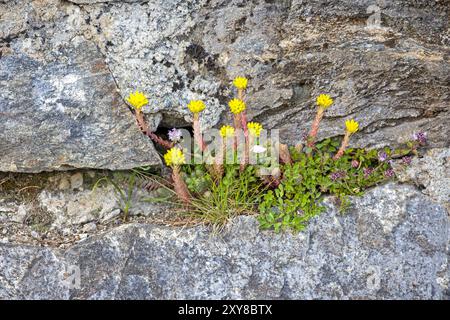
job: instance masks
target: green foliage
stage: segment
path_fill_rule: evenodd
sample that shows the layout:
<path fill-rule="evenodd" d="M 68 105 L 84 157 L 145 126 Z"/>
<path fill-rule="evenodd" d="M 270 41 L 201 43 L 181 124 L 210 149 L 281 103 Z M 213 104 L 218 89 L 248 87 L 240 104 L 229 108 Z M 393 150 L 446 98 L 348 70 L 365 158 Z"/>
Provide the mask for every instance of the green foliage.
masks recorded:
<path fill-rule="evenodd" d="M 316 144 L 315 148 L 304 148 L 300 151 L 294 147 L 289 150 L 294 164 L 288 165 L 280 165 L 279 170 L 272 169 L 267 172 L 280 172 L 276 186 L 268 183 L 259 173 L 263 165 L 248 165 L 242 172 L 238 164 L 224 165 L 224 173 L 221 179 L 214 178 L 212 167 L 202 164 L 183 165 L 181 174 L 192 197 L 191 206 L 181 206 L 183 215 L 191 219 L 213 226 L 215 230 L 220 229 L 235 216 L 246 214 L 257 214 L 262 229 L 271 229 L 277 232 L 285 230 L 302 231 L 310 220 L 325 210 L 322 202 L 325 195 L 334 195 L 339 202 L 342 213 L 350 206 L 349 196 L 361 196 L 366 189 L 383 182 L 392 177 L 386 174 L 390 169 L 389 159 L 402 157 L 415 152 L 409 148 L 393 150 L 386 148 L 381 150 L 347 149 L 341 158 L 334 160 L 333 156 L 339 148 L 340 142 L 335 139 L 326 139 Z M 139 200 L 153 202 L 160 202 L 176 204 L 176 194 L 170 187 L 170 182 L 154 175 L 145 168 L 139 168 L 126 173 L 117 173 L 112 177 L 106 176 L 96 182 L 95 189 L 102 181 L 111 184 L 116 192 L 125 222 L 133 205 L 135 189 L 143 181 L 150 180 L 157 185 L 156 190 L 159 195 Z"/>
<path fill-rule="evenodd" d="M 327 139 L 316 145 L 316 150 L 305 150 L 299 154 L 293 147 L 291 151 L 294 165 L 286 165 L 282 167 L 283 177 L 278 187 L 267 192 L 259 206 L 260 214 L 259 219 L 262 229 L 273 229 L 277 232 L 288 229 L 300 231 L 305 228 L 309 220 L 322 212 L 324 208 L 321 204 L 324 194 L 334 195 L 339 199 L 342 212 L 349 206 L 349 195 L 361 195 L 364 190 L 386 180 L 385 172 L 389 167 L 387 161 L 381 162 L 378 158 L 378 150 L 350 149 L 338 160 L 333 160 L 332 155 L 338 150 L 339 142 L 331 139 Z M 392 153 L 389 149 L 384 149 L 388 156 Z"/>
<path fill-rule="evenodd" d="M 214 180 L 203 165 L 193 165 L 191 166 L 183 166 L 186 173 L 186 181 L 191 192 L 195 193 L 190 208 L 186 210 L 186 214 L 214 227 L 216 229 L 220 229 L 235 216 L 246 214 L 255 214 L 259 203 L 265 189 L 256 174 L 255 167 L 249 166 L 241 173 L 238 165 L 224 165 L 224 177 L 219 180 Z"/>
<path fill-rule="evenodd" d="M 204 165 L 199 165 L 195 166 L 185 166 L 185 172 L 184 179 L 187 185 L 190 192 L 197 195 L 202 194 L 208 190 L 208 188 L 211 184 L 211 178 L 207 172 Z"/>
<path fill-rule="evenodd" d="M 304 167 L 304 162 L 297 162 L 292 165 L 287 165 L 283 167 L 284 175 L 281 184 L 274 190 L 270 190 L 264 195 L 264 199 L 259 206 L 260 213 L 259 220 L 262 228 L 265 229 L 273 228 L 277 233 L 281 230 L 291 228 L 297 231 L 301 231 L 309 220 L 320 213 L 324 209 L 320 204 L 322 194 L 319 189 L 319 181 L 320 175 L 317 167 L 313 164 L 307 168 Z"/>

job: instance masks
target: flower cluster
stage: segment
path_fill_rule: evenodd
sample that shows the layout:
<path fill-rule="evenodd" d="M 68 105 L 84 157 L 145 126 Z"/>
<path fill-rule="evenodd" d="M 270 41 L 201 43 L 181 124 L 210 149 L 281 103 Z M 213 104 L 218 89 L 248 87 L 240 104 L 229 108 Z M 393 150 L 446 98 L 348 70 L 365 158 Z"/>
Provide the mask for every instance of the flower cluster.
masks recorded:
<path fill-rule="evenodd" d="M 186 163 L 186 160 L 184 155 L 181 149 L 175 147 L 171 149 L 164 155 L 164 159 L 167 166 L 177 166 L 182 165 Z"/>
<path fill-rule="evenodd" d="M 206 107 L 205 103 L 203 101 L 199 100 L 192 100 L 188 105 L 189 110 L 193 113 L 199 113 L 203 111 Z"/>
<path fill-rule="evenodd" d="M 379 152 L 378 153 L 378 160 L 381 162 L 385 162 L 387 160 L 388 156 L 386 153 L 387 152 L 381 151 Z"/>
<path fill-rule="evenodd" d="M 180 130 L 176 128 L 172 128 L 174 129 L 169 130 L 168 134 L 169 140 L 175 143 L 180 142 L 182 138 L 182 134 L 181 130 Z"/>
<path fill-rule="evenodd" d="M 413 135 L 413 139 L 419 143 L 421 145 L 425 145 L 427 142 L 427 136 L 425 132 L 419 131 L 421 132 L 418 132 Z"/>
<path fill-rule="evenodd" d="M 390 178 L 394 176 L 395 174 L 394 170 L 391 168 L 390 168 L 386 170 L 384 174 L 387 178 Z"/>
<path fill-rule="evenodd" d="M 128 103 L 132 106 L 137 110 L 143 109 L 141 108 L 146 105 L 147 105 L 149 101 L 148 100 L 144 94 L 142 92 L 136 91 L 135 93 L 131 93 L 127 99 Z"/>
<path fill-rule="evenodd" d="M 245 90 L 247 87 L 248 83 L 248 79 L 244 77 L 236 77 L 233 82 L 234 86 L 238 89 L 241 90 Z"/>
<path fill-rule="evenodd" d="M 325 94 L 321 94 L 317 97 L 316 101 L 317 105 L 322 108 L 326 109 L 330 107 L 333 103 L 334 102 L 332 98 L 329 95 Z"/>
<path fill-rule="evenodd" d="M 373 173 L 374 169 L 369 167 L 370 168 L 364 168 L 363 171 L 365 178 L 367 178 Z"/>
<path fill-rule="evenodd" d="M 330 175 L 330 179 L 334 181 L 344 178 L 346 176 L 346 172 L 342 171 L 337 171 L 339 172 L 335 172 Z"/>
<path fill-rule="evenodd" d="M 261 124 L 254 122 L 249 122 L 248 124 L 247 122 L 247 127 L 250 134 L 255 137 L 259 137 L 263 128 Z"/>
<path fill-rule="evenodd" d="M 222 126 L 220 130 L 220 135 L 224 138 L 233 137 L 235 134 L 235 129 L 232 127 L 228 125 L 224 125 L 226 126 Z"/>
<path fill-rule="evenodd" d="M 359 127 L 359 123 L 352 119 L 351 120 L 347 120 L 345 123 L 347 132 L 350 132 L 348 133 L 352 134 L 358 131 Z"/>
<path fill-rule="evenodd" d="M 408 166 L 411 165 L 412 161 L 412 157 L 408 156 L 406 156 L 402 158 L 403 165 L 404 164 Z"/>
<path fill-rule="evenodd" d="M 230 111 L 234 114 L 239 114 L 246 110 L 246 106 L 245 102 L 239 99 L 232 99 L 229 103 Z"/>

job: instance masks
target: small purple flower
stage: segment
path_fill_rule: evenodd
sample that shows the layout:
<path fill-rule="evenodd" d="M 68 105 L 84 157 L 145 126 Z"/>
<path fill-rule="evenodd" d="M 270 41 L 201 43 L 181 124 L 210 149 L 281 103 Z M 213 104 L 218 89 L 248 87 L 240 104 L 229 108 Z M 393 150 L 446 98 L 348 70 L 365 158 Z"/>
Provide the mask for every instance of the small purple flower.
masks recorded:
<path fill-rule="evenodd" d="M 364 168 L 363 171 L 365 178 L 368 178 L 373 172 L 373 168 Z"/>
<path fill-rule="evenodd" d="M 335 172 L 330 175 L 331 180 L 335 181 L 344 177 L 345 177 L 346 173 L 343 171 L 337 171 L 339 172 Z"/>
<path fill-rule="evenodd" d="M 384 174 L 385 176 L 389 178 L 394 176 L 395 174 L 394 170 L 391 168 L 387 170 L 386 170 Z"/>
<path fill-rule="evenodd" d="M 387 152 L 381 151 L 378 154 L 378 160 L 381 162 L 385 162 L 387 160 L 388 156 L 386 153 Z"/>
<path fill-rule="evenodd" d="M 403 165 L 404 164 L 408 166 L 411 165 L 412 161 L 412 157 L 408 156 L 406 156 L 402 158 Z"/>
<path fill-rule="evenodd" d="M 413 135 L 413 139 L 418 142 L 419 142 L 420 145 L 425 145 L 427 142 L 427 134 L 421 130 Z"/>
<path fill-rule="evenodd" d="M 180 141 L 182 137 L 182 133 L 181 130 L 174 128 L 170 130 L 169 129 L 168 136 L 170 141 L 175 142 L 175 143 Z"/>
<path fill-rule="evenodd" d="M 352 160 L 351 165 L 353 168 L 358 168 L 360 163 L 356 160 Z"/>

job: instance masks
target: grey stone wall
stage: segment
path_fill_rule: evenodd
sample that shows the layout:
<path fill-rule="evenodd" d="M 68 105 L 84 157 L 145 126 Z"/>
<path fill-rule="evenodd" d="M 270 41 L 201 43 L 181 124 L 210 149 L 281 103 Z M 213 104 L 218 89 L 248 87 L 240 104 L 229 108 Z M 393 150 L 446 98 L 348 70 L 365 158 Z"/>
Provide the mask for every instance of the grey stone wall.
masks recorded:
<path fill-rule="evenodd" d="M 314 98 L 318 93 L 329 92 L 337 101 L 326 115 L 320 137 L 341 135 L 344 120 L 351 117 L 359 121 L 362 129 L 352 142 L 359 146 L 376 146 L 399 143 L 408 139 L 414 131 L 423 130 L 429 133 L 431 146 L 448 147 L 450 53 L 449 48 L 449 1 L 378 1 L 346 0 L 337 1 L 191 0 L 120 1 L 54 0 L 9 0 L 0 2 L 0 113 L 2 117 L 0 128 L 0 171 L 37 171 L 84 167 L 117 169 L 158 162 L 150 143 L 139 135 L 122 99 L 135 88 L 146 92 L 151 100 L 146 110 L 153 128 L 190 124 L 191 118 L 185 104 L 191 99 L 204 99 L 209 104 L 203 119 L 203 127 L 210 127 L 229 120 L 226 103 L 233 94 L 230 83 L 237 74 L 250 77 L 251 85 L 247 98 L 250 119 L 262 122 L 265 128 L 280 128 L 282 139 L 290 143 L 298 141 L 309 126 L 314 113 Z M 367 21 L 376 21 L 371 5 L 377 5 L 382 23 L 377 27 L 367 28 Z"/>
<path fill-rule="evenodd" d="M 314 220 L 305 232 L 294 234 L 287 233 L 275 235 L 271 232 L 261 232 L 255 219 L 251 217 L 240 217 L 234 220 L 223 234 L 214 236 L 203 227 L 187 228 L 174 228 L 144 224 L 129 224 L 83 241 L 67 250 L 8 244 L 0 245 L 0 298 L 5 299 L 446 299 L 449 295 L 448 237 L 449 227 L 447 212 L 443 207 L 432 202 L 412 187 L 391 184 L 373 190 L 363 197 L 355 199 L 348 216 L 341 216 L 331 201 L 327 201 L 327 212 Z"/>

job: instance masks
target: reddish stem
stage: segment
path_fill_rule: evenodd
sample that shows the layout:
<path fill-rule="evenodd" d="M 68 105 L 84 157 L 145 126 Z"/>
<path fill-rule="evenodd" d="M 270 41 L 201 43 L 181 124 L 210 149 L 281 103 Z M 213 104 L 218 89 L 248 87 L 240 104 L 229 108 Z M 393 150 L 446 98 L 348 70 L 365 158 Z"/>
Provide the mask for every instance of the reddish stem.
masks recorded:
<path fill-rule="evenodd" d="M 333 160 L 337 160 L 342 157 L 349 143 L 350 135 L 351 135 L 350 132 L 346 131 L 345 135 L 340 148 L 336 154 L 333 158 Z"/>
<path fill-rule="evenodd" d="M 315 143 L 316 138 L 319 128 L 319 126 L 324 114 L 324 109 L 321 107 L 319 107 L 315 118 L 312 124 L 310 132 L 308 138 L 308 147 L 313 147 Z"/>
<path fill-rule="evenodd" d="M 186 184 L 182 178 L 180 174 L 180 170 L 179 166 L 174 166 L 173 169 L 172 174 L 172 178 L 174 182 L 174 188 L 176 193 L 179 198 L 184 204 L 189 205 L 191 202 L 191 197 L 190 195 Z"/>
<path fill-rule="evenodd" d="M 144 117 L 144 115 L 140 110 L 136 110 L 135 115 L 135 119 L 136 117 L 137 124 L 142 133 L 149 137 L 152 140 L 156 143 L 168 149 L 172 148 L 174 144 L 171 142 L 165 140 L 158 136 L 154 133 L 150 131 Z"/>
<path fill-rule="evenodd" d="M 199 147 L 202 152 L 205 150 L 205 144 L 203 140 L 202 135 L 200 124 L 200 122 L 199 113 L 194 113 L 193 125 L 194 135 L 194 140 L 195 142 Z"/>

